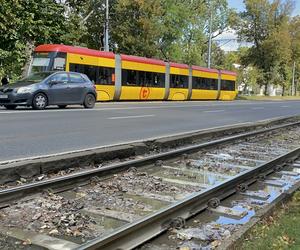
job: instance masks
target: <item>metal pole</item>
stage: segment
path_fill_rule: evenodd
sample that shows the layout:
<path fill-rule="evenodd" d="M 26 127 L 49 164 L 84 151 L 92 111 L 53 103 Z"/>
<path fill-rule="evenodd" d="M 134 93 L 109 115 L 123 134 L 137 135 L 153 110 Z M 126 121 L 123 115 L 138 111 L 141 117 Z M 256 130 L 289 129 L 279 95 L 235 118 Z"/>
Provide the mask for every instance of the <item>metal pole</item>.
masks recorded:
<path fill-rule="evenodd" d="M 295 75 L 296 63 L 294 60 L 293 69 L 292 84 L 292 96 L 295 96 L 296 95 L 295 82 Z"/>
<path fill-rule="evenodd" d="M 212 12 L 212 4 L 210 4 L 210 16 L 209 31 L 209 41 L 208 56 L 208 68 L 211 68 L 211 59 L 212 43 L 212 21 L 213 17 Z"/>
<path fill-rule="evenodd" d="M 109 0 L 106 0 L 106 12 L 105 25 L 105 29 L 104 48 L 105 51 L 109 51 Z"/>

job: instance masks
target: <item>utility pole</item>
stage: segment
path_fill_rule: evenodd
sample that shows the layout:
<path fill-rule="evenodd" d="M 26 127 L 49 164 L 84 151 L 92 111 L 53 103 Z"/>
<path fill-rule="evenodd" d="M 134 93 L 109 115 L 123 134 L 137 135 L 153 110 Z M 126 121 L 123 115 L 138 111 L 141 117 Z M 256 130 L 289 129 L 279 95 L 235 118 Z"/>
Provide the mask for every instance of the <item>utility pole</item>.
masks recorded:
<path fill-rule="evenodd" d="M 209 30 L 209 41 L 208 56 L 208 68 L 211 68 L 211 60 L 212 44 L 212 26 L 213 18 L 212 9 L 212 5 L 210 2 L 210 15 Z"/>
<path fill-rule="evenodd" d="M 106 13 L 105 24 L 104 41 L 104 51 L 109 51 L 109 0 L 106 0 Z"/>
<path fill-rule="evenodd" d="M 295 75 L 296 65 L 296 61 L 294 61 L 293 68 L 292 84 L 292 96 L 295 96 L 296 95 L 295 82 Z"/>

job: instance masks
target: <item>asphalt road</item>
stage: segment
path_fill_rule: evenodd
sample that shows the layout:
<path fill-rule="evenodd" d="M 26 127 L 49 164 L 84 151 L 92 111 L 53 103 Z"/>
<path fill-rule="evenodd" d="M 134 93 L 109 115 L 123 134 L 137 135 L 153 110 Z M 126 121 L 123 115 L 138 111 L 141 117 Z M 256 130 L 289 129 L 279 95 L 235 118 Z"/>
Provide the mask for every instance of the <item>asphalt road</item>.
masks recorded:
<path fill-rule="evenodd" d="M 0 108 L 0 162 L 10 160 L 38 156 L 109 145 L 174 134 L 196 130 L 249 122 L 285 116 L 300 115 L 300 101 L 253 102 L 247 101 L 236 101 L 232 102 L 184 102 L 112 103 L 98 103 L 94 110 L 86 110 L 80 107 L 70 107 L 65 110 L 52 108 L 42 111 L 35 111 L 28 109 L 19 109 L 10 111 Z"/>

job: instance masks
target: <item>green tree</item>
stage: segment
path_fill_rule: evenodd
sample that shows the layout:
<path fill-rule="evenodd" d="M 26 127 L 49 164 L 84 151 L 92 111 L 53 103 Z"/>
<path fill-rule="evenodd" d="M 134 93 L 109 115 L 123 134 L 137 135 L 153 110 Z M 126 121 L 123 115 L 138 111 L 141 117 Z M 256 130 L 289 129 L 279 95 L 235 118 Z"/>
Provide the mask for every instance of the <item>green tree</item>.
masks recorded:
<path fill-rule="evenodd" d="M 269 83 L 279 83 L 285 91 L 290 78 L 289 69 L 291 62 L 291 42 L 288 30 L 288 23 L 292 11 L 293 1 L 288 0 L 284 2 L 280 0 L 275 0 L 271 1 L 265 0 L 245 0 L 246 11 L 241 14 L 241 18 L 237 27 L 240 39 L 254 44 L 253 46 L 244 57 L 243 61 L 250 65 L 252 64 L 260 70 L 262 71 L 261 85 L 265 86 L 265 94 L 268 94 L 267 91 Z"/>
<path fill-rule="evenodd" d="M 20 1 L 16 0 L 1 0 L 0 9 L 0 37 L 1 41 L 0 46 L 0 56 L 1 74 L 5 73 L 11 75 L 13 78 L 20 75 L 23 67 L 27 60 L 30 56 L 35 45 L 43 43 L 58 43 L 63 42 L 61 38 L 66 32 L 64 9 L 62 5 L 52 0 L 42 0 L 38 1 L 32 0 L 24 0 Z"/>
<path fill-rule="evenodd" d="M 205 65 L 207 56 L 209 25 L 209 19 L 206 17 L 212 15 L 212 31 L 215 37 L 221 34 L 228 25 L 232 11 L 228 8 L 226 0 L 215 0 L 211 1 L 197 0 L 180 0 L 176 1 L 170 0 L 152 0 L 148 1 L 142 0 L 120 0 L 116 2 L 114 16 L 112 22 L 112 43 L 116 45 L 116 50 L 120 52 L 160 58 L 167 60 L 171 60 L 191 64 Z"/>
<path fill-rule="evenodd" d="M 298 90 L 300 90 L 300 46 L 300 16 L 296 16 L 291 20 L 289 30 L 291 38 L 291 42 L 292 58 L 292 64 L 296 63 L 296 77 L 295 75 L 296 82 L 298 86 Z"/>

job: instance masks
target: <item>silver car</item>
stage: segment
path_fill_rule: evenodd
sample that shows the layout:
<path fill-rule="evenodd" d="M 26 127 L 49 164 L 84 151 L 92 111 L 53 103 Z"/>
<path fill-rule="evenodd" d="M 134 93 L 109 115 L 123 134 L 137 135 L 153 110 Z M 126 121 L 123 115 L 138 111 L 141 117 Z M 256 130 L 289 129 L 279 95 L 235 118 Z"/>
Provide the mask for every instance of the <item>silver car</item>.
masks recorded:
<path fill-rule="evenodd" d="M 42 110 L 43 109 L 50 105 L 58 105 L 59 108 L 65 108 L 67 105 L 76 104 L 82 105 L 86 108 L 93 108 L 97 99 L 97 93 L 94 85 L 85 74 L 83 74 L 72 72 L 58 71 L 60 72 L 42 72 L 33 74 L 13 84 L 0 87 L 0 105 L 5 107 L 8 109 L 14 109 L 18 106 L 30 106 L 34 109 Z"/>

